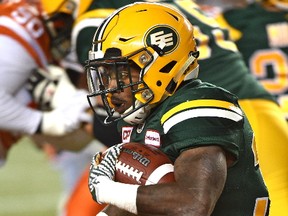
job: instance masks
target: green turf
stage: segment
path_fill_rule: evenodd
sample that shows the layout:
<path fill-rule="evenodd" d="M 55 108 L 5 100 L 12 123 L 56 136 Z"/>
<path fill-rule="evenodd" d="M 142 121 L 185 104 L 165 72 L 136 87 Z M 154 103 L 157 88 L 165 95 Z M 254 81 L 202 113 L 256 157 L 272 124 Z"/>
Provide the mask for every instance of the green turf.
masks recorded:
<path fill-rule="evenodd" d="M 60 177 L 58 173 L 52 168 L 43 152 L 35 147 L 28 138 L 24 138 L 16 145 L 12 148 L 9 154 L 8 160 L 5 165 L 6 166 L 0 168 L 0 216 L 57 216 L 57 207 L 59 202 L 61 190 Z"/>

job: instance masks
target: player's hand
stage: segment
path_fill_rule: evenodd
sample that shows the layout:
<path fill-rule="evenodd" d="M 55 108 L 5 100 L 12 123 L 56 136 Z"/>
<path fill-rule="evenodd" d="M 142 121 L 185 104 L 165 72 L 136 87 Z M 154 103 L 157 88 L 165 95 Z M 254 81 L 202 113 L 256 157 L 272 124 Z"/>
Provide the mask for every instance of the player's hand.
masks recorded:
<path fill-rule="evenodd" d="M 76 87 L 73 85 L 64 69 L 57 66 L 51 65 L 45 70 L 39 68 L 33 71 L 28 82 L 27 87 L 31 94 L 35 103 L 37 104 L 40 110 L 50 110 L 58 107 L 62 105 L 67 102 L 67 99 L 71 97 L 76 91 Z"/>
<path fill-rule="evenodd" d="M 89 108 L 89 104 L 87 100 L 87 95 L 88 93 L 84 90 L 78 90 L 68 99 L 66 99 L 66 103 L 49 112 L 44 112 L 43 115 L 41 124 L 40 128 L 40 132 L 47 135 L 57 136 L 61 136 L 71 132 L 79 128 L 82 123 L 86 122 L 90 123 L 94 120 L 92 114 L 87 112 L 88 108 Z"/>
<path fill-rule="evenodd" d="M 123 143 L 112 146 L 103 153 L 104 155 L 103 159 L 101 160 L 102 156 L 101 152 L 96 153 L 93 157 L 91 162 L 89 178 L 89 186 L 90 192 L 94 200 L 100 204 L 102 204 L 101 196 L 104 192 L 105 194 L 105 190 L 107 187 L 107 183 L 109 184 L 110 181 L 113 180 L 115 174 L 116 164 L 118 158 L 120 154 Z"/>

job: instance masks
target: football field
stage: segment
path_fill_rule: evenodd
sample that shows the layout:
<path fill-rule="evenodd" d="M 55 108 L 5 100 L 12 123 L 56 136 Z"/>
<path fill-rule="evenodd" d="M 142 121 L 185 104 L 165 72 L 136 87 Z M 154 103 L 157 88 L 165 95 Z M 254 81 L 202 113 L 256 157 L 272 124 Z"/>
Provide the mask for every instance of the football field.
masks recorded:
<path fill-rule="evenodd" d="M 16 145 L 12 148 L 9 154 L 8 159 L 4 167 L 0 168 L 0 216 L 57 216 L 57 209 L 61 193 L 60 177 L 57 171 L 53 169 L 46 156 L 43 152 L 35 147 L 28 138 L 24 138 Z"/>

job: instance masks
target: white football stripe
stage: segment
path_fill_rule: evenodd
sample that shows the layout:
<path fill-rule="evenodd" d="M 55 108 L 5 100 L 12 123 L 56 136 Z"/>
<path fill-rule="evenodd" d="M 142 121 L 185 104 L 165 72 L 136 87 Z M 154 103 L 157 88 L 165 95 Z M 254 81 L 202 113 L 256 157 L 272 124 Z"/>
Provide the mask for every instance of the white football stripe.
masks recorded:
<path fill-rule="evenodd" d="M 174 166 L 171 164 L 164 164 L 160 166 L 153 171 L 147 180 L 145 184 L 146 185 L 150 185 L 158 183 L 160 179 L 168 173 L 173 172 L 174 172 Z"/>

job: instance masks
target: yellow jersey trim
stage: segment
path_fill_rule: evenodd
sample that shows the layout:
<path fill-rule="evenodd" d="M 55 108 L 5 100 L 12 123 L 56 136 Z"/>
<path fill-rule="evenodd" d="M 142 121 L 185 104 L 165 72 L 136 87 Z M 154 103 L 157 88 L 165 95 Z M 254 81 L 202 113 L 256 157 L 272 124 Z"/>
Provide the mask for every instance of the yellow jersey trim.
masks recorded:
<path fill-rule="evenodd" d="M 163 125 L 164 122 L 172 116 L 181 111 L 192 108 L 203 107 L 211 107 L 228 109 L 233 110 L 235 111 L 242 115 L 242 114 L 241 110 L 232 103 L 225 101 L 210 99 L 200 99 L 198 100 L 188 101 L 180 104 L 170 110 L 163 115 L 161 119 L 161 124 Z M 235 110 L 240 110 L 238 111 Z"/>

